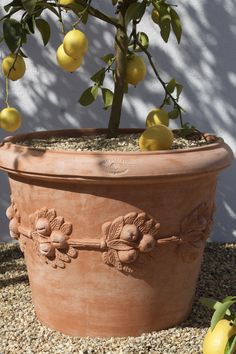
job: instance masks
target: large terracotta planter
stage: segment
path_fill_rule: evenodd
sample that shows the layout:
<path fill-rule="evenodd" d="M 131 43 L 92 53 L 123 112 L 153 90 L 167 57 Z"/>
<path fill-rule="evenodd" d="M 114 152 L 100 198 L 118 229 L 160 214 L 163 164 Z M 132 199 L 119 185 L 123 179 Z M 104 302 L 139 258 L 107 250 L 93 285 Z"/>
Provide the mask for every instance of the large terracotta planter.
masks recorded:
<path fill-rule="evenodd" d="M 183 321 L 190 313 L 204 248 L 212 223 L 217 175 L 220 170 L 228 166 L 232 159 L 232 151 L 223 141 L 202 147 L 176 151 L 120 153 L 44 151 L 21 146 L 16 143 L 22 138 L 43 137 L 50 135 L 68 135 L 89 134 L 100 131 L 89 130 L 35 133 L 8 139 L 0 148 L 0 168 L 8 172 L 12 194 L 11 205 L 7 211 L 10 222 L 11 236 L 18 239 L 25 256 L 36 314 L 43 324 L 67 334 L 81 336 L 136 336 L 142 333 L 171 327 Z"/>

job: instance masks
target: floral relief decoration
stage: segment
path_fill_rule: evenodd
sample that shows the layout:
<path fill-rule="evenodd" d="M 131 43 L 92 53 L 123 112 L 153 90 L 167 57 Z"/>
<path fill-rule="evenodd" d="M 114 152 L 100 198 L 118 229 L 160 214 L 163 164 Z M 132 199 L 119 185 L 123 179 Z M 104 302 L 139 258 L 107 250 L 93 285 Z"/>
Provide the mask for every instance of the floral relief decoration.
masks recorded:
<path fill-rule="evenodd" d="M 72 247 L 68 244 L 68 241 L 72 232 L 72 224 L 68 222 L 65 222 L 63 217 L 57 216 L 56 209 L 51 209 L 43 208 L 30 215 L 30 220 L 33 228 L 32 237 L 35 243 L 38 253 L 43 259 L 46 263 L 50 264 L 54 268 L 65 268 L 66 263 L 71 262 L 71 259 L 76 257 L 78 253 L 77 250 Z"/>
<path fill-rule="evenodd" d="M 205 202 L 199 205 L 186 217 L 184 219 L 181 224 L 180 231 L 178 250 L 179 253 L 185 263 L 190 263 L 196 259 L 210 233 L 213 223 L 213 217 L 214 205 Z"/>
<path fill-rule="evenodd" d="M 145 213 L 140 213 L 132 212 L 126 215 L 118 217 L 113 221 L 104 223 L 102 227 L 103 240 L 106 245 L 107 249 L 103 254 L 103 259 L 105 263 L 114 267 L 119 270 L 131 273 L 134 269 L 129 265 L 136 261 L 140 253 L 147 253 L 152 251 L 156 245 L 156 236 L 160 226 L 160 224 L 155 222 L 153 219 L 148 218 Z"/>

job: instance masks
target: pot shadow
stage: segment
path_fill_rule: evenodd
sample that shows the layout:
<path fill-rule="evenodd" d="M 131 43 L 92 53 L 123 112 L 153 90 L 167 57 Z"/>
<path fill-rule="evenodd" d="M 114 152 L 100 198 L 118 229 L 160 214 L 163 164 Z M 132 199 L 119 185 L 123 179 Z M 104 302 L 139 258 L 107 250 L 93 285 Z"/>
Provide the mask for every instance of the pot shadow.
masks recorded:
<path fill-rule="evenodd" d="M 204 254 L 203 261 L 199 278 L 197 285 L 193 306 L 191 313 L 187 320 L 182 323 L 179 327 L 182 328 L 190 326 L 202 328 L 209 327 L 211 318 L 213 314 L 213 311 L 200 304 L 199 299 L 201 297 L 210 297 L 222 301 L 227 296 L 233 296 L 235 293 L 236 276 L 235 275 L 236 253 L 236 247 L 231 247 L 227 244 L 211 243 L 207 243 Z M 232 311 L 236 310 L 236 306 L 232 306 Z"/>
<path fill-rule="evenodd" d="M 17 284 L 23 283 L 27 286 L 29 283 L 28 277 L 26 271 L 26 267 L 24 263 L 19 263 L 19 260 L 23 260 L 24 257 L 17 243 L 9 246 L 5 246 L 2 244 L 0 244 L 0 272 L 1 276 L 0 283 L 0 289 L 6 287 Z"/>

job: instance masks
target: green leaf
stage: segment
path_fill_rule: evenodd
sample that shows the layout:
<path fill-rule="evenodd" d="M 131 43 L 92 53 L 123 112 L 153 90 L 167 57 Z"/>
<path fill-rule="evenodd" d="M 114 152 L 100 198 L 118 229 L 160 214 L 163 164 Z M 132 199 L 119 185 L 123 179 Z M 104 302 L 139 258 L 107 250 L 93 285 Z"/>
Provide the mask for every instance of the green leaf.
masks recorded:
<path fill-rule="evenodd" d="M 172 28 L 175 35 L 178 43 L 180 43 L 182 34 L 182 28 L 181 24 L 180 19 L 177 13 L 174 9 L 172 9 L 170 10 L 171 22 Z"/>
<path fill-rule="evenodd" d="M 88 20 L 89 12 L 87 11 L 85 11 L 82 16 L 81 20 L 83 24 L 86 24 Z"/>
<path fill-rule="evenodd" d="M 213 330 L 218 322 L 222 319 L 223 319 L 226 314 L 229 314 L 230 316 L 231 312 L 229 311 L 229 307 L 235 302 L 233 301 L 225 301 L 227 302 L 217 304 L 216 308 L 211 320 L 211 330 Z"/>
<path fill-rule="evenodd" d="M 139 32 L 137 35 L 138 40 L 141 44 L 143 47 L 147 49 L 149 44 L 149 39 L 146 33 L 142 32 Z M 141 52 L 144 50 L 138 45 L 134 46 L 134 43 L 132 43 L 133 44 L 129 45 L 129 48 L 128 49 L 133 52 L 133 51 L 137 52 Z"/>
<path fill-rule="evenodd" d="M 177 119 L 179 115 L 179 111 L 178 108 L 174 108 L 172 111 L 168 112 L 168 115 L 170 119 Z"/>
<path fill-rule="evenodd" d="M 92 75 L 90 79 L 99 85 L 99 86 L 102 85 L 105 77 L 105 70 L 107 69 L 103 68 L 101 69 L 93 75 Z"/>
<path fill-rule="evenodd" d="M 181 93 L 183 89 L 183 85 L 177 83 L 176 86 L 177 97 L 176 98 L 178 102 Z"/>
<path fill-rule="evenodd" d="M 146 9 L 146 4 L 144 0 L 142 3 L 135 2 L 135 3 L 130 4 L 126 12 L 125 17 L 125 22 L 126 26 L 128 25 L 130 21 L 134 20 L 138 20 L 141 19 L 144 14 Z"/>
<path fill-rule="evenodd" d="M 28 56 L 21 50 L 20 49 L 19 54 L 24 58 L 28 58 Z"/>
<path fill-rule="evenodd" d="M 222 300 L 223 304 L 225 302 L 231 301 L 234 302 L 236 302 L 236 296 L 228 296 Z"/>
<path fill-rule="evenodd" d="M 12 1 L 6 5 L 5 4 L 4 9 L 7 13 L 10 9 L 10 8 L 14 6 L 14 7 L 18 6 L 21 7 L 22 5 L 22 4 L 21 0 L 14 0 Z"/>
<path fill-rule="evenodd" d="M 201 297 L 199 300 L 199 302 L 210 309 L 216 309 L 216 304 L 219 303 L 217 304 L 221 303 L 217 300 L 212 298 Z"/>
<path fill-rule="evenodd" d="M 87 106 L 94 102 L 97 97 L 98 93 L 98 86 L 96 85 L 94 85 L 85 90 L 82 94 L 79 100 L 79 103 L 84 106 Z"/>
<path fill-rule="evenodd" d="M 114 54 L 112 53 L 110 53 L 100 58 L 107 64 L 110 65 L 114 62 L 115 58 Z"/>
<path fill-rule="evenodd" d="M 114 95 L 112 91 L 106 88 L 102 88 L 102 94 L 104 105 L 104 109 L 105 109 L 109 108 L 112 104 L 113 100 L 113 95 Z"/>
<path fill-rule="evenodd" d="M 22 0 L 22 4 L 25 10 L 30 14 L 32 14 L 36 6 L 37 2 L 37 0 Z"/>
<path fill-rule="evenodd" d="M 175 90 L 176 85 L 176 81 L 174 78 L 170 80 L 166 87 L 166 88 L 169 93 L 173 93 L 174 89 Z"/>
<path fill-rule="evenodd" d="M 168 42 L 169 37 L 171 29 L 170 23 L 167 19 L 167 21 L 160 22 L 161 34 L 161 36 L 166 43 Z"/>
<path fill-rule="evenodd" d="M 224 354 L 235 354 L 235 353 L 234 349 L 235 351 L 236 341 L 236 334 L 235 334 L 229 338 L 226 345 L 225 349 Z"/>
<path fill-rule="evenodd" d="M 12 53 L 14 53 L 20 43 L 21 38 L 22 34 L 22 27 L 20 23 L 17 20 L 13 19 L 6 19 L 3 24 L 3 31 L 4 39 L 8 47 Z"/>
<path fill-rule="evenodd" d="M 46 4 L 43 6 L 52 12 L 59 18 L 59 15 L 57 11 L 52 5 Z"/>
<path fill-rule="evenodd" d="M 49 41 L 51 33 L 50 26 L 47 21 L 46 21 L 43 19 L 36 19 L 35 22 L 38 29 L 42 37 L 42 38 L 44 45 L 45 47 Z"/>
<path fill-rule="evenodd" d="M 27 20 L 26 23 L 27 21 L 27 25 L 30 32 L 34 34 L 35 30 L 35 25 L 36 25 L 34 16 L 30 16 Z"/>

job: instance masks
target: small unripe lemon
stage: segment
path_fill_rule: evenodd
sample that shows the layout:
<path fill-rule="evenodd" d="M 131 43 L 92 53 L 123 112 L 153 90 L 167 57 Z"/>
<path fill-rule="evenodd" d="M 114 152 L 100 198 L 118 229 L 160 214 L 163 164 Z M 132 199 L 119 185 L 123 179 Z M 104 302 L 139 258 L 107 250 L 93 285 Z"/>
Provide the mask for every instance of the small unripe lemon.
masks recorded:
<path fill-rule="evenodd" d="M 146 65 L 142 57 L 137 55 L 133 55 L 127 58 L 127 62 L 125 78 L 126 82 L 133 85 L 136 85 L 145 78 L 146 74 Z"/>
<path fill-rule="evenodd" d="M 171 130 L 167 127 L 164 125 L 159 124 L 148 128 L 143 132 L 139 139 L 139 146 L 142 151 L 167 150 L 171 148 L 173 141 L 173 134 Z"/>
<path fill-rule="evenodd" d="M 235 334 L 236 334 L 236 326 L 230 324 L 230 321 L 226 320 L 227 319 L 223 319 L 218 322 L 212 332 L 211 328 L 209 328 L 203 342 L 203 354 L 224 354 L 226 345 L 229 338 Z M 235 353 L 236 348 L 236 344 L 233 351 L 233 353 Z"/>
<path fill-rule="evenodd" d="M 3 59 L 2 66 L 2 70 L 4 75 L 10 79 L 10 80 L 15 81 L 19 79 L 24 75 L 26 68 L 25 62 L 23 57 L 19 55 L 16 58 L 15 54 L 11 54 L 9 55 Z M 14 67 L 12 67 L 13 65 L 14 62 Z"/>
<path fill-rule="evenodd" d="M 76 1 L 74 0 L 60 0 L 58 1 L 59 5 L 66 6 L 72 5 L 76 3 Z"/>
<path fill-rule="evenodd" d="M 157 9 L 153 9 L 151 15 L 151 17 L 154 23 L 159 24 L 159 20 L 160 16 L 158 10 Z"/>
<path fill-rule="evenodd" d="M 73 29 L 66 34 L 63 41 L 63 46 L 65 53 L 75 59 L 79 58 L 86 54 L 86 53 L 88 49 L 88 41 L 86 35 L 82 32 L 78 30 L 74 29 Z"/>
<path fill-rule="evenodd" d="M 160 124 L 164 124 L 162 125 L 168 126 L 169 124 L 169 117 L 167 112 L 162 109 L 158 108 L 156 108 L 149 112 L 149 113 L 146 119 L 146 126 L 149 127 L 154 126 Z"/>
<path fill-rule="evenodd" d="M 3 109 L 0 114 L 0 127 L 9 132 L 12 132 L 19 128 L 21 124 L 21 120 L 22 121 L 20 113 L 14 108 L 9 107 L 4 109 Z"/>
<path fill-rule="evenodd" d="M 83 61 L 83 57 L 82 57 L 75 59 L 67 55 L 64 50 L 63 45 L 62 43 L 57 50 L 57 62 L 60 67 L 64 70 L 68 72 L 73 72 L 77 70 L 81 65 Z"/>

